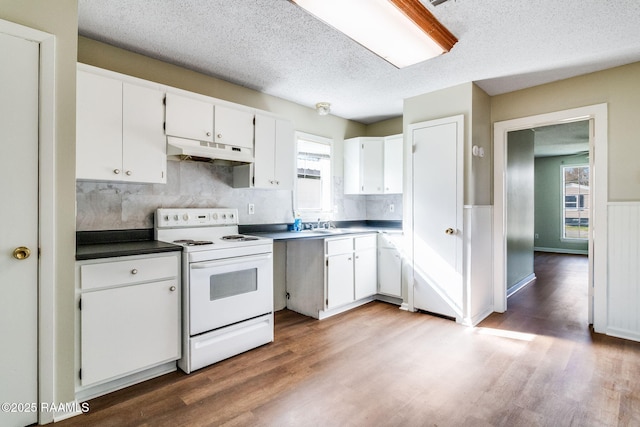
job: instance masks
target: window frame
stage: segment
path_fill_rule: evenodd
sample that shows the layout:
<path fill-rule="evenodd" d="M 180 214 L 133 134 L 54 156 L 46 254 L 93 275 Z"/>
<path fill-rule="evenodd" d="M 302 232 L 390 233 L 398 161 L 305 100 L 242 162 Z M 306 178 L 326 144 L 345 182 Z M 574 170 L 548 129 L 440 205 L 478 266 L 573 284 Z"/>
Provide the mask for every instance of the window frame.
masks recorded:
<path fill-rule="evenodd" d="M 334 156 L 334 140 L 330 138 L 304 132 L 295 131 L 295 167 L 294 174 L 293 203 L 294 217 L 299 217 L 304 221 L 314 221 L 320 218 L 324 220 L 330 219 L 333 212 L 333 195 Z M 298 144 L 300 139 L 312 142 L 322 144 L 329 146 L 329 181 L 328 185 L 329 191 L 329 205 L 328 209 L 298 209 Z"/>
<path fill-rule="evenodd" d="M 591 192 L 591 172 L 589 164 L 581 163 L 575 164 L 562 164 L 560 167 L 561 180 L 560 178 L 561 192 L 560 190 L 561 202 L 560 207 L 561 213 L 560 217 L 561 225 L 561 231 L 560 240 L 564 242 L 579 242 L 588 241 L 590 232 L 591 224 L 590 208 Z M 587 168 L 589 172 L 589 195 L 581 193 L 573 195 L 568 195 L 574 197 L 574 201 L 569 203 L 576 205 L 567 209 L 578 211 L 589 210 L 589 223 L 586 237 L 570 237 L 566 235 L 566 224 L 567 200 L 565 175 L 565 168 Z M 581 222 L 580 217 L 578 224 Z M 587 206 L 585 209 L 585 203 Z"/>

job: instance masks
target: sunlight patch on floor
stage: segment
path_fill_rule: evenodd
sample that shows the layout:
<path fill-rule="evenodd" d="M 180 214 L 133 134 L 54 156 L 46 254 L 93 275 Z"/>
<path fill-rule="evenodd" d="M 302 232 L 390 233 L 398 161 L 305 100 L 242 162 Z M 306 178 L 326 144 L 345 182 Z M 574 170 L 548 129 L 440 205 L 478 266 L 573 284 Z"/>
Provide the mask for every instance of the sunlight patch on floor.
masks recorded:
<path fill-rule="evenodd" d="M 536 338 L 535 334 L 524 333 L 520 332 L 505 330 L 491 328 L 481 327 L 477 327 L 473 329 L 475 333 L 483 335 L 487 335 L 518 340 L 523 341 L 531 342 Z"/>

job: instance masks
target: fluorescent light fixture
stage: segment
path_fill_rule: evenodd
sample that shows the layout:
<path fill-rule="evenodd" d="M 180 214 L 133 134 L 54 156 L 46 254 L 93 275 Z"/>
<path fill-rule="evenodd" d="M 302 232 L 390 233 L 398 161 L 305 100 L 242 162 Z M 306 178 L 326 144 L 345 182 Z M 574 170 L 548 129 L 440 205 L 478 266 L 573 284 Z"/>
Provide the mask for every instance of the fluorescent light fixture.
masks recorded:
<path fill-rule="evenodd" d="M 401 68 L 427 60 L 449 51 L 458 40 L 421 4 L 420 0 L 291 0 L 319 19 L 332 26 L 360 44 L 397 67 Z"/>

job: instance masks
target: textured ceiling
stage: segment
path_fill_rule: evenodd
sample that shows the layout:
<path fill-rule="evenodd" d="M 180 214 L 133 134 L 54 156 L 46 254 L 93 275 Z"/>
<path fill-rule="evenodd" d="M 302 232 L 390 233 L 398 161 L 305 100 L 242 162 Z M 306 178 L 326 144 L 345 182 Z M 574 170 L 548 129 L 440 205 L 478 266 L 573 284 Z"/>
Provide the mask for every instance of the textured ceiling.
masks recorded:
<path fill-rule="evenodd" d="M 629 63 L 640 61 L 640 0 L 450 0 L 434 8 L 427 0 L 421 1 L 460 40 L 452 51 L 432 60 L 399 70 L 287 0 L 78 0 L 80 35 L 136 52 L 310 107 L 321 100 L 332 103 L 332 114 L 366 124 L 402 115 L 403 99 L 473 80 L 490 95 L 494 95 Z"/>
<path fill-rule="evenodd" d="M 579 122 L 565 123 L 534 128 L 534 153 L 535 157 L 542 157 L 581 154 L 589 153 L 589 120 Z"/>

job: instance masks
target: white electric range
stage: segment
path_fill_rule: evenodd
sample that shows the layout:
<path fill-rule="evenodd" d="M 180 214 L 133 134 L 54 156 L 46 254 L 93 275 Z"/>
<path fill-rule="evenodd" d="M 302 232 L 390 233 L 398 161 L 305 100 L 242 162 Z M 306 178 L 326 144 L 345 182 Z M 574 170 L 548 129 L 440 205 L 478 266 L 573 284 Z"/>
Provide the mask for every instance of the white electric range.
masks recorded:
<path fill-rule="evenodd" d="M 273 243 L 271 239 L 238 234 L 238 214 L 236 209 L 216 208 L 159 208 L 155 216 L 155 239 L 162 241 L 183 245 L 182 267 L 183 287 L 182 301 L 183 313 L 183 354 L 177 365 L 187 373 L 267 343 L 273 341 Z"/>

